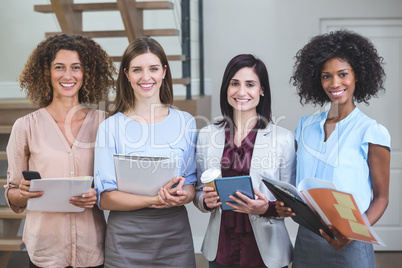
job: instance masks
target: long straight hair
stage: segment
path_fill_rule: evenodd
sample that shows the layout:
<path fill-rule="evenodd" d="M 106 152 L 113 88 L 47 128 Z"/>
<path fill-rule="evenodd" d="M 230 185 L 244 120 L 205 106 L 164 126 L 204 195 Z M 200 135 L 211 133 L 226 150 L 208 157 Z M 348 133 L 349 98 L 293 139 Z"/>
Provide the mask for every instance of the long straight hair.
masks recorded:
<path fill-rule="evenodd" d="M 111 115 L 115 114 L 119 112 L 125 112 L 131 109 L 135 106 L 135 99 L 134 92 L 125 74 L 124 70 L 128 70 L 131 60 L 138 56 L 147 53 L 153 53 L 160 59 L 162 66 L 166 71 L 165 77 L 162 81 L 159 95 L 161 103 L 170 106 L 173 101 L 173 90 L 171 73 L 167 57 L 162 47 L 155 39 L 145 36 L 138 38 L 128 45 L 123 55 L 119 71 L 116 88 L 115 108 Z"/>

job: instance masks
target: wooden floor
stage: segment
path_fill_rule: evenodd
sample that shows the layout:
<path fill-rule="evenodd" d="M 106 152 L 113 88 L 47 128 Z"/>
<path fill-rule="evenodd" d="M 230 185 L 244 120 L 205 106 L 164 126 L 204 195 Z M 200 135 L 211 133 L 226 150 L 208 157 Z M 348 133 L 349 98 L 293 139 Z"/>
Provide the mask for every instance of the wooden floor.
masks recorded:
<path fill-rule="evenodd" d="M 391 268 L 402 267 L 401 262 L 402 264 L 402 252 L 385 252 L 376 252 L 376 260 L 377 268 Z M 7 268 L 28 268 L 28 260 L 26 252 L 17 252 L 12 254 L 10 261 Z M 208 263 L 202 254 L 196 254 L 196 258 L 197 268 L 208 268 Z"/>
<path fill-rule="evenodd" d="M 402 252 L 398 252 L 400 251 L 396 252 L 386 252 L 376 253 L 376 258 L 377 268 L 383 268 L 402 267 Z"/>

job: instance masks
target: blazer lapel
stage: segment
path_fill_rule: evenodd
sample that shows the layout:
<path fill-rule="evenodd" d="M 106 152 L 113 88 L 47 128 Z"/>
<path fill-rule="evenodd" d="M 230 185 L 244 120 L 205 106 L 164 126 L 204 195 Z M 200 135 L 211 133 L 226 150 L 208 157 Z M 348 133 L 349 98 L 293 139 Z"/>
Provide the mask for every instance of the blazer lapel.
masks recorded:
<path fill-rule="evenodd" d="M 274 136 L 272 132 L 274 131 L 272 124 L 268 124 L 267 128 L 258 130 L 254 146 L 251 162 L 250 171 L 250 175 L 252 178 L 254 188 L 258 188 L 261 183 L 261 175 L 263 172 L 263 168 L 262 166 L 267 159 L 268 155 L 272 148 L 273 144 L 275 144 L 273 140 L 275 135 Z"/>
<path fill-rule="evenodd" d="M 272 126 L 272 124 L 268 124 L 268 126 L 264 129 L 262 129 L 258 130 L 254 146 L 253 153 L 253 158 L 256 157 L 263 157 L 267 152 L 267 148 L 268 148 L 272 147 L 275 143 L 274 139 L 276 135 L 272 135 L 274 130 Z"/>

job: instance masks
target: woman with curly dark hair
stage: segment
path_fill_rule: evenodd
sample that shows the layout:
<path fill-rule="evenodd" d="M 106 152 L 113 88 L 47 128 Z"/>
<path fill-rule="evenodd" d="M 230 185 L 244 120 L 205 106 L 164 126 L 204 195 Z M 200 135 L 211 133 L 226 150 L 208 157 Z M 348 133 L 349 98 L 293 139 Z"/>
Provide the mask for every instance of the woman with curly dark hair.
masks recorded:
<path fill-rule="evenodd" d="M 27 91 L 28 98 L 39 105 L 40 109 L 16 120 L 12 130 L 7 148 L 8 163 L 7 182 L 5 195 L 8 204 L 17 214 L 24 211 L 30 198 L 41 198 L 45 192 L 30 192 L 30 181 L 23 178 L 22 171 L 27 170 L 39 172 L 43 178 L 56 178 L 86 176 L 93 176 L 94 146 L 98 125 L 107 117 L 105 112 L 89 108 L 83 104 L 99 103 L 108 93 L 109 89 L 114 86 L 115 67 L 111 59 L 103 49 L 94 41 L 82 36 L 61 34 L 50 37 L 40 43 L 31 54 L 20 77 L 20 86 Z M 70 203 L 75 206 L 84 208 L 84 212 L 56 212 L 40 211 L 28 211 L 24 227 L 23 240 L 26 246 L 30 260 L 30 267 L 103 267 L 104 257 L 104 249 L 105 219 L 103 214 L 95 205 L 97 197 L 94 188 L 87 193 L 70 199 Z"/>
<path fill-rule="evenodd" d="M 308 44 L 297 53 L 293 76 L 293 84 L 297 89 L 302 104 L 309 103 L 323 105 L 330 102 L 330 109 L 323 113 L 304 116 L 300 120 L 296 130 L 296 139 L 298 143 L 296 186 L 305 178 L 312 177 L 333 182 L 339 190 L 353 194 L 359 208 L 364 213 L 371 225 L 375 224 L 380 218 L 388 205 L 390 164 L 390 136 L 386 128 L 364 114 L 356 107 L 355 103 L 366 102 L 383 89 L 385 74 L 382 65 L 383 59 L 369 40 L 361 35 L 345 30 L 342 30 L 314 37 Z M 303 227 L 299 226 L 294 252 L 293 268 L 308 267 L 375 267 L 375 258 L 372 244 L 349 240 L 330 225 L 336 239 L 333 239 L 321 230 L 322 237 L 316 235 Z M 291 209 L 284 207 L 282 202 L 277 202 L 278 213 L 283 216 L 293 216 Z"/>

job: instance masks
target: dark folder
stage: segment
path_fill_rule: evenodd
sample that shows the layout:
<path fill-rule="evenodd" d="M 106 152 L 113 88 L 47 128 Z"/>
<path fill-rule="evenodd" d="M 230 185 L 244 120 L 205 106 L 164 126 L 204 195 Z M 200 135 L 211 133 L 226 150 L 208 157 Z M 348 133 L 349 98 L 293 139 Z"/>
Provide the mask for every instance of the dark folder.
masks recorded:
<path fill-rule="evenodd" d="M 264 179 L 263 178 L 263 182 L 268 188 L 275 197 L 276 199 L 285 203 L 285 206 L 290 207 L 297 215 L 291 217 L 295 222 L 303 226 L 318 235 L 321 236 L 319 229 L 321 229 L 327 234 L 331 237 L 334 238 L 332 231 L 323 223 L 318 215 L 303 201 L 296 197 L 286 189 L 282 187 L 277 186 Z"/>
<path fill-rule="evenodd" d="M 222 204 L 222 210 L 234 210 L 230 206 L 226 205 L 226 202 L 231 202 L 229 203 L 238 204 L 228 197 L 231 195 L 237 198 L 242 199 L 236 195 L 237 190 L 238 191 L 252 199 L 255 199 L 254 194 L 251 178 L 250 176 L 234 176 L 236 177 L 231 177 L 217 178 L 214 180 L 218 195 Z"/>

